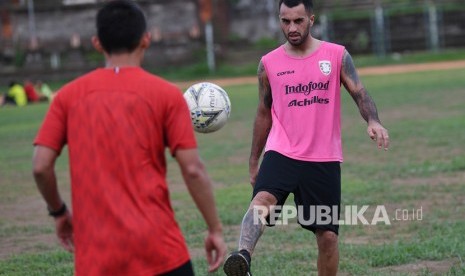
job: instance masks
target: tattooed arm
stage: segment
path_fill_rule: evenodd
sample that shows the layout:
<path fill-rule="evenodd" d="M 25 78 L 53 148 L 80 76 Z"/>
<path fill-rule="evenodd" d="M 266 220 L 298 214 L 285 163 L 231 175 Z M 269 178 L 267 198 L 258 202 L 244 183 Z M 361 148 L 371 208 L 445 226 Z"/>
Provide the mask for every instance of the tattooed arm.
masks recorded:
<path fill-rule="evenodd" d="M 379 148 L 383 147 L 386 151 L 389 146 L 389 139 L 388 132 L 382 125 L 378 117 L 378 114 L 376 106 L 373 100 L 366 90 L 359 78 L 351 56 L 346 50 L 343 56 L 343 60 L 341 74 L 341 82 L 350 94 L 357 105 L 362 116 L 368 124 L 367 132 L 371 139 L 377 142 Z"/>
<path fill-rule="evenodd" d="M 258 163 L 272 125 L 271 110 L 272 99 L 271 88 L 269 82 L 263 63 L 260 61 L 258 69 L 259 95 L 259 102 L 253 130 L 253 136 L 249 163 L 250 183 L 255 186 L 255 179 L 258 173 Z"/>

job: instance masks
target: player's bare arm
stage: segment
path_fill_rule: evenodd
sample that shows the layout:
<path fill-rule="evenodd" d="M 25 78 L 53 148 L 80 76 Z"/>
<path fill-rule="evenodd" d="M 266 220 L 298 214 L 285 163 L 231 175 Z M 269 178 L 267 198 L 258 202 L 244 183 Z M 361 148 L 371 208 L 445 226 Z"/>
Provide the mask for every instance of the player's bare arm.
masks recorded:
<path fill-rule="evenodd" d="M 205 248 L 207 255 L 207 260 L 209 264 L 209 272 L 213 272 L 217 270 L 223 262 L 226 251 L 226 246 L 223 239 L 222 227 L 216 207 L 211 183 L 203 163 L 200 159 L 197 149 L 178 149 L 176 152 L 176 160 L 179 165 L 188 190 L 208 226 L 208 233 L 205 239 Z"/>
<path fill-rule="evenodd" d="M 61 209 L 64 203 L 58 190 L 54 166 L 59 153 L 54 150 L 44 146 L 38 145 L 34 147 L 33 162 L 33 175 L 38 188 L 42 196 L 45 200 L 50 211 L 55 212 L 60 209 Z M 63 248 L 70 252 L 74 252 L 72 220 L 71 214 L 65 209 L 65 213 L 55 217 L 55 223 L 56 233 Z"/>
<path fill-rule="evenodd" d="M 382 125 L 379 119 L 376 105 L 360 80 L 352 59 L 351 55 L 345 50 L 343 58 L 341 74 L 341 82 L 352 97 L 357 105 L 359 109 L 361 116 L 367 121 L 368 125 L 367 131 L 370 138 L 376 141 L 378 145 L 378 148 L 383 148 L 387 150 L 389 146 L 389 137 L 388 132 Z"/>
<path fill-rule="evenodd" d="M 63 202 L 59 194 L 57 186 L 57 182 L 54 169 L 55 161 L 58 155 L 55 151 L 49 148 L 44 146 L 39 145 L 34 147 L 33 162 L 33 174 L 37 184 L 38 189 L 44 198 L 48 206 L 48 210 L 58 210 L 62 206 Z"/>
<path fill-rule="evenodd" d="M 255 183 L 255 178 L 258 172 L 258 163 L 272 125 L 271 111 L 272 99 L 271 88 L 263 63 L 260 61 L 258 68 L 259 99 L 258 107 L 253 129 L 253 136 L 251 149 L 251 153 L 249 161 L 250 182 L 253 186 Z"/>

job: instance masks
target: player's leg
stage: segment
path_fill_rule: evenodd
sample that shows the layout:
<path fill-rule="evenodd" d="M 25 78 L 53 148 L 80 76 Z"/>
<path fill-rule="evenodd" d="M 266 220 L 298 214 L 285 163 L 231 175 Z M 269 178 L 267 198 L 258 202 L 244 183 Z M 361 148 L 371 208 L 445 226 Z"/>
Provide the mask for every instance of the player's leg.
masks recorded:
<path fill-rule="evenodd" d="M 14 98 L 9 96 L 5 93 L 3 96 L 2 105 L 16 105 L 16 100 L 15 102 Z"/>
<path fill-rule="evenodd" d="M 273 205 L 276 205 L 277 201 L 276 197 L 270 193 L 262 190 L 255 195 L 246 213 L 243 218 L 241 226 L 241 232 L 239 242 L 238 251 L 232 252 L 226 259 L 223 269 L 227 276 L 247 276 L 251 275 L 250 271 L 251 263 L 251 257 L 257 243 L 264 230 L 266 223 L 266 219 L 268 216 Z"/>
<path fill-rule="evenodd" d="M 338 243 L 338 235 L 332 231 L 328 230 L 316 230 L 316 236 L 318 248 L 318 258 L 317 262 L 318 274 L 320 276 L 331 276 L 337 274 L 339 258 Z"/>
<path fill-rule="evenodd" d="M 246 213 L 243 218 L 241 226 L 241 234 L 239 240 L 239 250 L 246 250 L 251 256 L 255 248 L 257 242 L 263 232 L 266 225 L 264 221 L 269 215 L 271 210 L 278 202 L 276 197 L 272 194 L 266 191 L 261 191 L 256 194 L 253 199 Z"/>
<path fill-rule="evenodd" d="M 300 173 L 302 178 L 298 188 L 295 192 L 295 201 L 298 211 L 304 213 L 299 215 L 299 222 L 303 228 L 310 230 L 315 233 L 318 247 L 318 275 L 337 275 L 339 257 L 338 246 L 338 223 L 340 210 L 341 190 L 340 162 L 307 162 Z"/>
<path fill-rule="evenodd" d="M 281 206 L 285 201 L 290 192 L 297 183 L 297 174 L 293 173 L 293 160 L 275 152 L 270 151 L 265 154 L 262 162 L 254 189 L 252 201 L 243 219 L 241 227 L 241 233 L 239 241 L 239 250 L 230 254 L 226 260 L 223 268 L 227 276 L 243 276 L 250 275 L 251 256 L 259 239 L 263 232 L 266 225 L 272 226 L 274 221 L 270 221 L 270 212 L 274 211 L 276 206 Z"/>

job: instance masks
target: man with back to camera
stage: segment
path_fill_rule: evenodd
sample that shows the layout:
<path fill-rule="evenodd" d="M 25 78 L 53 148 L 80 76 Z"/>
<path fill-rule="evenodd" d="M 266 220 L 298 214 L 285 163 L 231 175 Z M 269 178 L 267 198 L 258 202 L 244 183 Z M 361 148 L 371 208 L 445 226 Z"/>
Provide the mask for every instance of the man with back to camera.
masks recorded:
<path fill-rule="evenodd" d="M 378 148 L 388 149 L 389 145 L 388 131 L 381 125 L 375 105 L 359 78 L 350 55 L 342 46 L 313 38 L 310 33 L 311 28 L 314 23 L 313 4 L 311 0 L 279 0 L 279 14 L 280 24 L 287 42 L 261 58 L 258 70 L 259 88 L 259 103 L 255 120 L 249 165 L 250 181 L 253 187 L 253 199 L 243 219 L 239 241 L 239 250 L 230 254 L 225 262 L 223 269 L 228 276 L 243 276 L 250 275 L 251 256 L 258 240 L 264 230 L 265 224 L 253 216 L 258 215 L 269 220 L 274 211 L 283 205 L 289 194 L 293 193 L 298 212 L 303 211 L 301 226 L 315 234 L 318 248 L 318 275 L 336 275 L 339 261 L 338 244 L 338 222 L 341 197 L 341 181 L 340 164 L 343 160 L 341 139 L 340 104 L 340 87 L 342 83 L 356 103 L 362 116 L 368 124 L 367 131 L 370 138 L 376 141 Z M 331 212 L 328 216 L 338 218 L 328 223 L 318 223 L 318 213 L 312 215 L 310 206 L 330 207 Z M 265 153 L 259 170 L 258 163 L 264 148 Z M 316 215 L 317 217 L 312 224 L 304 223 Z M 337 214 L 332 213 L 333 206 L 337 207 Z"/>
<path fill-rule="evenodd" d="M 33 170 L 36 183 L 48 206 L 49 213 L 55 220 L 57 235 L 63 247 L 69 251 L 75 251 L 75 275 L 158 275 L 181 276 L 194 274 L 187 247 L 172 210 L 166 180 L 165 147 L 169 149 L 179 165 L 189 191 L 208 226 L 208 233 L 205 240 L 205 248 L 210 271 L 215 271 L 222 264 L 226 249 L 222 235 L 222 227 L 216 209 L 210 180 L 198 154 L 196 141 L 187 106 L 180 90 L 170 83 L 143 70 L 140 66 L 146 49 L 150 43 L 150 36 L 146 29 L 146 20 L 139 6 L 129 0 L 114 0 L 104 5 L 97 14 L 97 36 L 92 39 L 94 46 L 105 55 L 106 66 L 83 76 L 64 86 L 54 99 L 34 142 Z M 68 145 L 72 187 L 73 215 L 68 211 L 59 193 L 54 168 L 55 161 L 65 144 Z"/>

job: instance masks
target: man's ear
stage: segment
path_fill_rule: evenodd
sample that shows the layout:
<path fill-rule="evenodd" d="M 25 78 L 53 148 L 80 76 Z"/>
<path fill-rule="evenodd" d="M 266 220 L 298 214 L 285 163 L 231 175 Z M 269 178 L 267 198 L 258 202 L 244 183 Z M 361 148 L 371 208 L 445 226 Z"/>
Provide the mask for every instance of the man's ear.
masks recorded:
<path fill-rule="evenodd" d="M 142 49 L 146 49 L 150 46 L 151 40 L 151 33 L 149 32 L 145 32 L 142 37 L 141 40 L 140 45 Z"/>
<path fill-rule="evenodd" d="M 92 39 L 91 39 L 93 47 L 100 53 L 103 53 L 104 51 L 104 50 L 100 42 L 100 41 L 97 36 L 92 36 Z"/>

